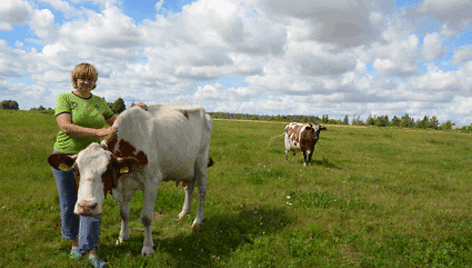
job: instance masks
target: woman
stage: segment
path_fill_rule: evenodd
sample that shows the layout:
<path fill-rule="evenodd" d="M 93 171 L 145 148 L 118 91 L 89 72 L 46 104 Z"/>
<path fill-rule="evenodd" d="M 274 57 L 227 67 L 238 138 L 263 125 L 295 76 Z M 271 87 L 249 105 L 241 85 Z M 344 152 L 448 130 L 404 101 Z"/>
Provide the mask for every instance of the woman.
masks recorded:
<path fill-rule="evenodd" d="M 104 128 L 107 124 L 112 126 L 116 117 L 103 99 L 90 93 L 96 86 L 98 74 L 94 66 L 88 63 L 81 63 L 75 67 L 72 73 L 72 84 L 75 90 L 68 93 L 64 93 L 59 96 L 55 110 L 56 119 L 60 128 L 53 151 L 71 155 L 77 154 L 93 142 L 100 142 L 100 138 L 105 136 L 114 131 L 114 127 Z M 90 263 L 95 267 L 107 267 L 107 263 L 100 259 L 98 253 L 100 230 L 100 221 L 101 215 L 94 217 L 87 217 L 79 216 L 73 213 L 74 208 L 77 198 L 77 190 L 72 169 L 67 172 L 53 168 L 53 173 L 58 187 L 61 211 L 62 237 L 71 240 L 72 246 L 70 253 L 70 259 L 77 259 L 87 252 Z M 145 103 L 138 103 L 137 106 L 147 110 Z"/>

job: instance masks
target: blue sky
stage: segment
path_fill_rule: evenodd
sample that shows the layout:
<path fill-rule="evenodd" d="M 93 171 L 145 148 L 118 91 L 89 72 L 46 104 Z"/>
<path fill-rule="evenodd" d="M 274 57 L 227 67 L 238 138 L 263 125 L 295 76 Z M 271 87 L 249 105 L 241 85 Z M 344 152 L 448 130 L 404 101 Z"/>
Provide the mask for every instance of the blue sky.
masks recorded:
<path fill-rule="evenodd" d="M 409 1 L 363 0 L 356 1 L 340 0 L 335 1 L 231 0 L 122 1 L 118 0 L 3 0 L 0 6 L 0 100 L 9 99 L 18 101 L 21 109 L 43 106 L 54 107 L 59 94 L 71 91 L 70 74 L 75 65 L 81 62 L 89 62 L 95 65 L 99 72 L 98 86 L 93 93 L 112 101 L 121 96 L 128 106 L 134 101 L 154 102 L 185 102 L 202 105 L 206 110 L 258 114 L 283 114 L 328 115 L 333 118 L 360 116 L 364 120 L 370 115 L 402 116 L 407 113 L 416 119 L 434 115 L 442 122 L 450 120 L 459 125 L 471 125 L 472 119 L 472 2 L 463 0 L 445 2 L 438 0 Z"/>

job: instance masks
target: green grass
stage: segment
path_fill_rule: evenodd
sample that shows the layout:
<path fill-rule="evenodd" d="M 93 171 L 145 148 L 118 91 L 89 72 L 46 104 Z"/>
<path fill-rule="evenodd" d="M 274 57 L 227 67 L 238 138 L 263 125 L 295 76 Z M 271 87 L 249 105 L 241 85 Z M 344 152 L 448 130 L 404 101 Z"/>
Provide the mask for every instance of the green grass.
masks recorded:
<path fill-rule="evenodd" d="M 156 202 L 153 236 L 156 247 L 154 255 L 146 258 L 140 256 L 143 238 L 143 227 L 139 218 L 142 202 L 142 193 L 138 191 L 132 201 L 130 225 L 130 241 L 119 246 L 115 245 L 120 227 L 118 204 L 109 196 L 105 202 L 101 238 L 101 254 L 111 267 L 385 267 L 472 267 L 472 216 L 470 212 L 472 197 L 472 140 L 470 135 L 460 132 L 416 131 L 394 128 L 354 128 L 327 126 L 328 130 L 322 133 L 310 167 L 303 167 L 302 153 L 297 154 L 295 164 L 285 161 L 282 137 L 267 148 L 270 139 L 283 132 L 284 123 L 246 122 L 215 119 L 210 153 L 216 164 L 209 169 L 209 185 L 205 207 L 205 220 L 202 228 L 193 232 L 190 227 L 197 209 L 196 193 L 190 215 L 179 221 L 175 221 L 183 203 L 184 191 L 171 182 L 161 184 Z M 87 267 L 87 261 L 72 262 L 68 260 L 70 244 L 60 236 L 60 217 L 57 189 L 50 168 L 45 160 L 51 151 L 58 128 L 53 115 L 34 112 L 0 110 L 0 267 Z"/>

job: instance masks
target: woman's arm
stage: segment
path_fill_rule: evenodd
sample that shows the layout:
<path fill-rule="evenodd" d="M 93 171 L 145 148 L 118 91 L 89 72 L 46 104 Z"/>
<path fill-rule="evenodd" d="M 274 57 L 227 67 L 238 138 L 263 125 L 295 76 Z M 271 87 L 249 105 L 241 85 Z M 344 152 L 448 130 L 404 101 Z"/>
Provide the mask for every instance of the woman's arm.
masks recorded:
<path fill-rule="evenodd" d="M 111 126 L 112 126 L 115 121 L 117 117 L 116 113 L 115 115 L 114 113 L 113 116 L 109 117 L 111 118 L 106 119 L 106 123 Z"/>
<path fill-rule="evenodd" d="M 84 138 L 101 137 L 105 136 L 115 130 L 111 127 L 109 128 L 96 129 L 90 128 L 82 127 L 72 123 L 71 120 L 71 115 L 67 113 L 62 113 L 56 117 L 59 127 L 64 134 L 77 138 Z"/>

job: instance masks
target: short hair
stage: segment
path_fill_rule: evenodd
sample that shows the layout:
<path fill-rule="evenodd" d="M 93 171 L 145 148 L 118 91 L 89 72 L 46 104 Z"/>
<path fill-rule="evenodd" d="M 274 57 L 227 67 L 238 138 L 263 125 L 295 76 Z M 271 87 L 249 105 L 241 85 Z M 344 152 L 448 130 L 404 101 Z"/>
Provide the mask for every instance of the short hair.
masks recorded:
<path fill-rule="evenodd" d="M 96 69 L 92 64 L 86 63 L 81 63 L 76 66 L 72 72 L 72 84 L 75 89 L 77 89 L 77 79 L 86 79 L 93 80 L 93 90 L 96 86 L 96 82 L 98 78 L 98 73 Z"/>

